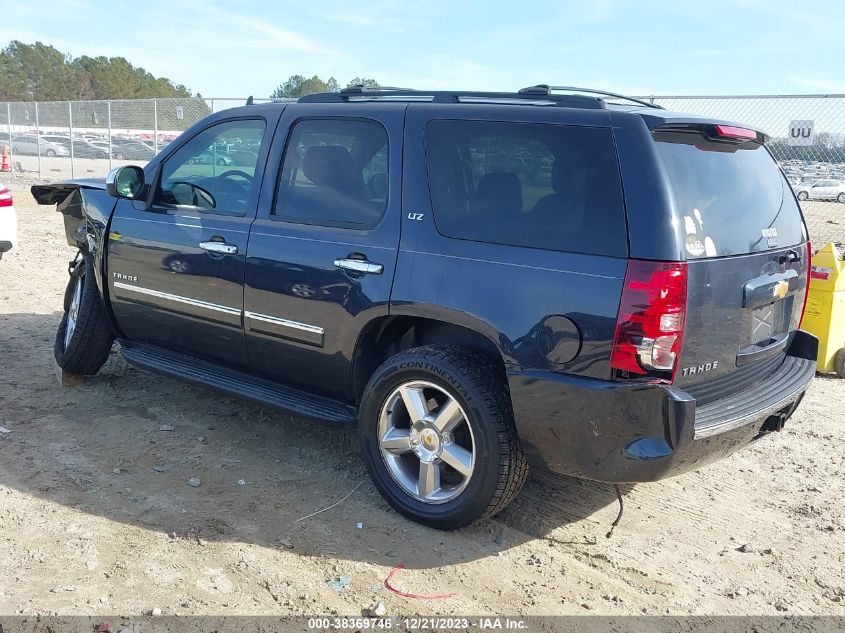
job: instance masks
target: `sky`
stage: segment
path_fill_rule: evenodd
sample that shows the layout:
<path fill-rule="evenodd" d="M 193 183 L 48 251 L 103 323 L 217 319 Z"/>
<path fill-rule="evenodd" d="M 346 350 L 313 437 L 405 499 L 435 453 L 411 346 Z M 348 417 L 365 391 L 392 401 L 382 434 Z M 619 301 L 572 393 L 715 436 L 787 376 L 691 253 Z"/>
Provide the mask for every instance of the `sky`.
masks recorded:
<path fill-rule="evenodd" d="M 355 76 L 373 77 L 384 85 L 429 89 L 513 90 L 535 84 L 586 86 L 635 95 L 845 93 L 845 3 L 841 0 L 558 0 L 554 1 L 382 0 L 335 1 L 187 0 L 2 0 L 0 7 L 0 47 L 14 39 L 29 43 L 40 40 L 74 56 L 121 56 L 157 76 L 165 76 L 206 97 L 264 97 L 292 74 L 333 76 L 343 85 Z"/>

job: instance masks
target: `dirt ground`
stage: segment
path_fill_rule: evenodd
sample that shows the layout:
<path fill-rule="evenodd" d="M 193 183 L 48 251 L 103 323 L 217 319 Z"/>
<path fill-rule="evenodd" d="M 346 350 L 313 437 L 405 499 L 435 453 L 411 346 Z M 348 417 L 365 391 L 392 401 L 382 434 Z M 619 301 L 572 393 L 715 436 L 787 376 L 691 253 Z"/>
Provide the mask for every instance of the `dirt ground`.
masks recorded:
<path fill-rule="evenodd" d="M 604 538 L 618 510 L 613 487 L 534 472 L 513 506 L 494 519 L 455 533 L 442 533 L 411 523 L 392 512 L 365 477 L 354 434 L 307 423 L 267 409 L 126 366 L 116 350 L 100 375 L 62 388 L 53 370 L 52 348 L 71 249 L 66 245 L 60 217 L 52 208 L 35 206 L 21 177 L 10 178 L 20 222 L 20 245 L 0 261 L 0 424 L 10 431 L 0 435 L 0 614 L 141 614 L 156 608 L 167 614 L 358 614 L 382 601 L 389 615 L 430 614 L 845 614 L 845 488 L 845 452 L 842 443 L 845 379 L 816 379 L 799 411 L 781 434 L 771 435 L 723 462 L 665 482 L 625 487 L 625 514 L 611 539 Z M 845 205 L 816 205 L 809 213 L 815 242 L 845 237 Z M 401 598 L 383 588 L 384 579 L 399 562 L 408 565 L 392 579 L 401 590 L 421 594 L 454 594 L 438 601 Z M 352 496 L 328 511 L 297 521 L 344 498 L 353 489 Z"/>

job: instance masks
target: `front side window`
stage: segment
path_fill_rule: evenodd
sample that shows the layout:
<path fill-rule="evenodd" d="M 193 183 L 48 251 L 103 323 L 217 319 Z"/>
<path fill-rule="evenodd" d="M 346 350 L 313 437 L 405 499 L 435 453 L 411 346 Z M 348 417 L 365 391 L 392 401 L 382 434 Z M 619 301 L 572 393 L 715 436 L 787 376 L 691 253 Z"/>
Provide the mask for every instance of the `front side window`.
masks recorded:
<path fill-rule="evenodd" d="M 219 123 L 200 132 L 180 148 L 164 162 L 160 182 L 155 198 L 155 203 L 170 206 L 186 206 L 195 207 L 204 212 L 237 216 L 244 216 L 257 190 L 255 182 L 260 145 L 264 134 L 265 120 L 242 120 Z"/>
<path fill-rule="evenodd" d="M 296 123 L 290 135 L 285 154 L 273 214 L 278 219 L 298 223 L 352 228 L 371 228 L 379 222 L 386 208 L 388 189 L 388 138 L 383 125 L 371 120 L 337 118 L 333 119 L 305 119 Z"/>
<path fill-rule="evenodd" d="M 436 120 L 428 124 L 426 132 L 426 157 L 434 219 L 439 232 L 447 237 L 525 247 L 613 256 L 627 256 L 627 229 L 615 149 L 609 129 L 547 124 L 477 121 Z"/>

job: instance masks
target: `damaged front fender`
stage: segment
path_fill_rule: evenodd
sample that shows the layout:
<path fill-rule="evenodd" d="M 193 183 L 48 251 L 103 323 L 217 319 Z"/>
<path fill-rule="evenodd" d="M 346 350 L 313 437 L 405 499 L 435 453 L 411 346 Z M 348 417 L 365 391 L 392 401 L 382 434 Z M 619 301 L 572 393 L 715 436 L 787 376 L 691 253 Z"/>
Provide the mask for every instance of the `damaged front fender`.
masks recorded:
<path fill-rule="evenodd" d="M 43 185 L 32 185 L 31 191 L 34 198 L 41 205 L 54 205 L 63 217 L 65 233 L 68 244 L 90 254 L 93 260 L 97 286 L 103 291 L 103 265 L 108 238 L 108 228 L 117 200 L 107 194 L 104 180 L 96 179 L 79 179 L 63 182 Z"/>

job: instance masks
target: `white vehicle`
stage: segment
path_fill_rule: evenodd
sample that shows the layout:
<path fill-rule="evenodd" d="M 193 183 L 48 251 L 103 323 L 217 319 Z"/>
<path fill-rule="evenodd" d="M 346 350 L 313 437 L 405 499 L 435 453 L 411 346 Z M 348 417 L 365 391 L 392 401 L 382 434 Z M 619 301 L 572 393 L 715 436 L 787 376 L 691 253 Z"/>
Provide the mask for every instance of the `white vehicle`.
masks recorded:
<path fill-rule="evenodd" d="M 11 191 L 0 182 L 0 257 L 15 246 L 17 241 L 17 220 Z"/>
<path fill-rule="evenodd" d="M 796 196 L 799 200 L 803 201 L 811 199 L 820 200 L 837 200 L 838 202 L 845 203 L 845 183 L 834 180 L 821 179 L 799 185 L 795 187 Z"/>
<path fill-rule="evenodd" d="M 23 134 L 12 138 L 12 146 L 14 154 L 25 155 L 40 155 L 45 157 L 68 156 L 70 155 L 68 148 L 60 144 L 51 142 L 32 134 Z"/>

